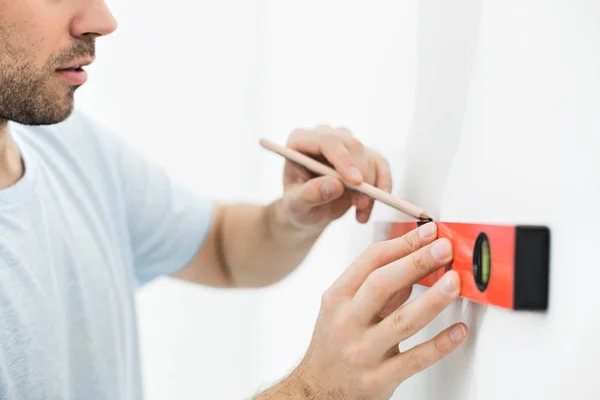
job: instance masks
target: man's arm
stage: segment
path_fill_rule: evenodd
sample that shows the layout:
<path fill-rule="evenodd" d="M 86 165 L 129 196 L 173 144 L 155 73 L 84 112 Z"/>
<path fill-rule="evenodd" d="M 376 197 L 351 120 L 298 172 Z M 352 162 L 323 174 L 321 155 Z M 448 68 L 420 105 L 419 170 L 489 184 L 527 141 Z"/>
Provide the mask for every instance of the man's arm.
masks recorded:
<path fill-rule="evenodd" d="M 391 192 L 391 176 L 387 162 L 377 153 L 365 147 L 345 129 L 335 129 L 325 126 L 320 126 L 313 130 L 297 130 L 292 133 L 287 143 L 288 147 L 316 158 L 331 165 L 341 177 L 322 176 L 318 177 L 294 163 L 286 160 L 283 176 L 284 194 L 280 199 L 266 206 L 246 204 L 216 205 L 212 228 L 200 251 L 186 267 L 174 276 L 190 281 L 220 287 L 260 287 L 275 283 L 289 274 L 300 264 L 329 223 L 341 217 L 354 205 L 356 212 L 356 219 L 363 224 L 369 220 L 374 201 L 366 196 L 346 188 L 344 182 L 355 185 L 365 182 Z"/>
<path fill-rule="evenodd" d="M 308 230 L 293 225 L 284 215 L 281 198 L 266 206 L 247 204 L 215 205 L 215 216 L 211 230 L 203 247 L 188 266 L 173 276 L 192 282 L 219 287 L 260 287 L 276 283 L 295 269 L 308 253 L 323 230 Z"/>

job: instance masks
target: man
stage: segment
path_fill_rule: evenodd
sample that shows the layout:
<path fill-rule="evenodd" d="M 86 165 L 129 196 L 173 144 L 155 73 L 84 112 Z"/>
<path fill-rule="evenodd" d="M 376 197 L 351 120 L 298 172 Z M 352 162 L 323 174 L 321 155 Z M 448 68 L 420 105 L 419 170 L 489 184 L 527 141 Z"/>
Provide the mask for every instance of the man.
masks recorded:
<path fill-rule="evenodd" d="M 224 287 L 258 287 L 275 283 L 295 269 L 327 226 L 354 206 L 358 222 L 368 221 L 373 201 L 345 189 L 339 179 L 314 176 L 288 162 L 284 170 L 284 196 L 266 207 L 243 204 L 225 206 L 196 198 L 98 124 L 73 111 L 73 93 L 87 80 L 83 67 L 93 61 L 95 40 L 114 31 L 117 27 L 103 0 L 0 0 L 0 261 L 0 399 L 142 399 L 133 297 L 135 288 L 159 276 L 170 275 L 196 283 Z M 373 245 L 326 291 L 310 348 L 296 370 L 272 388 L 259 395 L 257 399 L 387 399 L 403 380 L 443 358 L 464 340 L 467 330 L 463 324 L 455 325 L 424 344 L 400 353 L 397 345 L 423 327 L 459 295 L 460 281 L 453 271 L 423 295 L 404 305 L 414 281 L 451 261 L 452 249 L 447 240 L 437 240 L 435 223 L 429 223 L 405 237 Z M 365 181 L 390 191 L 392 185 L 386 161 L 354 139 L 348 131 L 323 127 L 310 131 L 295 131 L 290 137 L 289 146 L 330 162 L 350 184 Z"/>

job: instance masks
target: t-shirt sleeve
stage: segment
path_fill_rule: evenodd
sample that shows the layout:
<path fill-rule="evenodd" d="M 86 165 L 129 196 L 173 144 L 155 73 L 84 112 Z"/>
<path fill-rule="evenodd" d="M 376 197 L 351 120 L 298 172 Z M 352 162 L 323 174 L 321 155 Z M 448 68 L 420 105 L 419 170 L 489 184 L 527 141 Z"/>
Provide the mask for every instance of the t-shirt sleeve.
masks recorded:
<path fill-rule="evenodd" d="M 132 249 L 136 277 L 139 285 L 143 285 L 158 277 L 176 272 L 188 263 L 200 249 L 208 234 L 214 218 L 213 202 L 210 198 L 195 194 L 188 188 L 173 180 L 162 167 L 150 161 L 120 138 L 113 137 L 113 152 L 116 157 L 116 171 L 120 185 L 124 212 Z"/>

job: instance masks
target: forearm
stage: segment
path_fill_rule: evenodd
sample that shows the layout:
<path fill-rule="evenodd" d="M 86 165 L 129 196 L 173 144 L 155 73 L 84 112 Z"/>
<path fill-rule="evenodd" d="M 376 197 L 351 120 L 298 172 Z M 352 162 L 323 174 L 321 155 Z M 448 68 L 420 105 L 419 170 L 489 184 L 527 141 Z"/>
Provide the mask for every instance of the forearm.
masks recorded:
<path fill-rule="evenodd" d="M 336 396 L 329 396 L 322 392 L 318 394 L 316 390 L 308 385 L 297 375 L 299 375 L 298 371 L 294 371 L 291 375 L 286 378 L 279 383 L 266 390 L 252 400 L 327 400 L 339 397 Z"/>
<path fill-rule="evenodd" d="M 283 381 L 260 394 L 253 400 L 308 400 L 310 399 L 303 394 L 301 389 L 292 385 L 290 385 L 287 381 Z"/>
<path fill-rule="evenodd" d="M 319 236 L 320 232 L 308 232 L 290 224 L 283 214 L 282 208 L 279 200 L 265 206 L 246 204 L 234 204 L 226 207 L 219 236 L 221 255 L 225 270 L 233 285 L 237 287 L 259 287 L 274 283 L 285 277 L 299 265 L 308 253 Z"/>

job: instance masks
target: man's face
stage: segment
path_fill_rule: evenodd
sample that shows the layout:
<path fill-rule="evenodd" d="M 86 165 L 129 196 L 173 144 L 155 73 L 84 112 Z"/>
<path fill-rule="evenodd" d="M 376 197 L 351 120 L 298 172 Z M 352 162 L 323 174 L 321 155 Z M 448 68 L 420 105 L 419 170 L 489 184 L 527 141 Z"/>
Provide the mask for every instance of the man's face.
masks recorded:
<path fill-rule="evenodd" d="M 78 67 L 92 62 L 95 54 L 95 40 L 100 36 L 109 34 L 116 29 L 116 24 L 103 0 L 0 0 L 0 120 L 7 120 L 29 125 L 44 125 L 58 123 L 67 118 L 72 112 L 74 91 L 86 81 L 86 72 Z"/>

